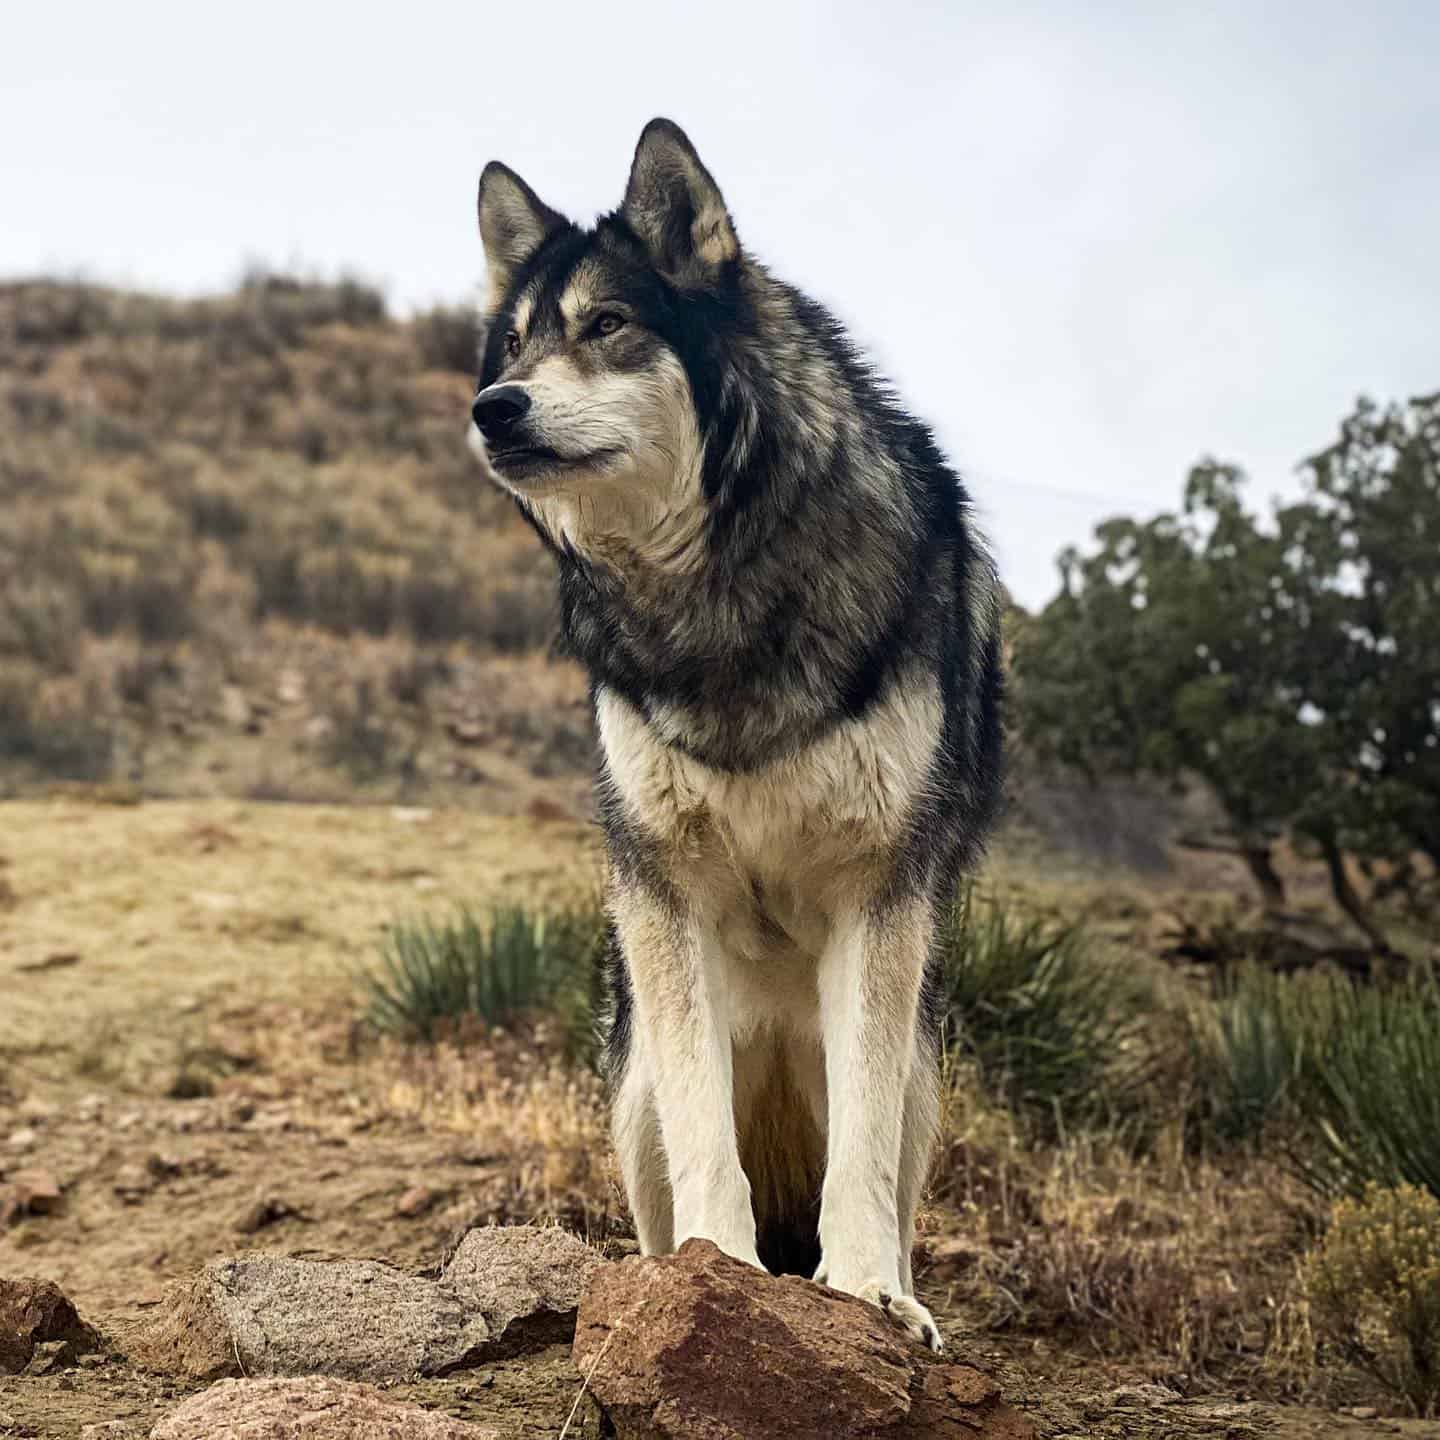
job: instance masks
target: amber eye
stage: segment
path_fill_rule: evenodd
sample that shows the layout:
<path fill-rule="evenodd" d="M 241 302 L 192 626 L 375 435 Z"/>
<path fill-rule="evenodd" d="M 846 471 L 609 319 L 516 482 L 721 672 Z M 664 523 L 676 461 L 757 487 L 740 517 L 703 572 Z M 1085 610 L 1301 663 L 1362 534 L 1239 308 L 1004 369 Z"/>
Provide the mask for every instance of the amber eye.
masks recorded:
<path fill-rule="evenodd" d="M 599 316 L 594 325 L 595 333 L 601 336 L 607 336 L 613 334 L 625 325 L 626 321 L 624 317 L 614 312 L 606 312 Z"/>
<path fill-rule="evenodd" d="M 506 333 L 504 343 L 507 356 L 512 359 L 519 355 L 521 344 L 520 337 L 515 330 L 511 330 Z"/>

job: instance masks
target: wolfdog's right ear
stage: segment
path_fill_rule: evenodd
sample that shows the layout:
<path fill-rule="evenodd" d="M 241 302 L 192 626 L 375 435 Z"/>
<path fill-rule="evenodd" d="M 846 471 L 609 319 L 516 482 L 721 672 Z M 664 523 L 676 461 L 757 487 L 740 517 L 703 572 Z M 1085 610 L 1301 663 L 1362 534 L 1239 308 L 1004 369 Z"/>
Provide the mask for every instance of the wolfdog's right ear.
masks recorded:
<path fill-rule="evenodd" d="M 501 162 L 491 161 L 484 169 L 479 182 L 478 205 L 479 228 L 486 260 L 488 290 L 486 310 L 494 312 L 507 293 L 516 273 L 552 233 L 568 223 L 563 216 L 546 206 L 521 178 Z"/>

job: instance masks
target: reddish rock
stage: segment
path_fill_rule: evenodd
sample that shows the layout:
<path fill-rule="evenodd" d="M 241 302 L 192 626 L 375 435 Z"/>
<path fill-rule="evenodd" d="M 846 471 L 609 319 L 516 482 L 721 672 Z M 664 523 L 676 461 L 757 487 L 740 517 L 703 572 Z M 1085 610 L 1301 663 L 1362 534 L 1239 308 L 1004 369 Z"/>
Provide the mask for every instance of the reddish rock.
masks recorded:
<path fill-rule="evenodd" d="M 153 1427 L 150 1440 L 499 1440 L 495 1431 L 389 1398 L 368 1386 L 317 1377 L 301 1379 L 225 1379 L 187 1400 Z"/>
<path fill-rule="evenodd" d="M 399 1218 L 416 1218 L 424 1214 L 432 1208 L 438 1198 L 434 1191 L 422 1186 L 418 1186 L 406 1191 L 397 1202 L 395 1212 Z"/>
<path fill-rule="evenodd" d="M 253 1234 L 284 1219 L 295 1217 L 297 1213 L 283 1197 L 261 1194 L 237 1216 L 234 1225 L 236 1232 L 243 1235 Z"/>
<path fill-rule="evenodd" d="M 773 1277 L 724 1255 L 708 1241 L 688 1241 L 676 1255 L 624 1261 L 594 1269 L 581 1304 L 573 1352 L 576 1365 L 623 1440 L 846 1440 L 1034 1440 L 1030 1422 L 1003 1402 L 994 1380 L 970 1365 L 946 1362 L 912 1343 L 869 1304 L 798 1277 Z"/>
<path fill-rule="evenodd" d="M 97 1333 L 81 1319 L 73 1305 L 60 1289 L 51 1282 L 32 1277 L 0 1280 L 0 1373 L 18 1374 L 29 1366 L 38 1350 L 44 1354 L 47 1370 L 71 1363 L 81 1354 L 97 1348 L 101 1342 Z"/>
<path fill-rule="evenodd" d="M 11 1172 L 5 1198 L 12 1216 L 35 1215 L 49 1215 L 57 1213 L 63 1207 L 63 1192 L 55 1177 L 48 1171 L 41 1169 L 21 1169 Z"/>

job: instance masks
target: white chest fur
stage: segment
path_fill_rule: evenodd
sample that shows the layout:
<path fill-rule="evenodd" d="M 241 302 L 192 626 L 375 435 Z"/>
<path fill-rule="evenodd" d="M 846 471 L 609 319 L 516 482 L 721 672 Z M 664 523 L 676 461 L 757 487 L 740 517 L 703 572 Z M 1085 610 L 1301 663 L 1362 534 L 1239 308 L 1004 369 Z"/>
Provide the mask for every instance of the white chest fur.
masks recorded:
<path fill-rule="evenodd" d="M 663 733 L 679 731 L 681 717 L 661 715 L 649 722 L 624 699 L 602 688 L 596 704 L 599 730 L 612 780 L 630 816 L 659 847 L 672 879 L 687 897 L 722 922 L 733 923 L 737 911 L 760 908 L 804 949 L 820 942 L 838 908 L 859 902 L 882 881 L 928 772 L 941 727 L 941 706 L 933 680 L 900 681 L 861 719 L 841 724 L 819 741 L 756 772 L 733 774 L 712 769 L 664 743 Z"/>

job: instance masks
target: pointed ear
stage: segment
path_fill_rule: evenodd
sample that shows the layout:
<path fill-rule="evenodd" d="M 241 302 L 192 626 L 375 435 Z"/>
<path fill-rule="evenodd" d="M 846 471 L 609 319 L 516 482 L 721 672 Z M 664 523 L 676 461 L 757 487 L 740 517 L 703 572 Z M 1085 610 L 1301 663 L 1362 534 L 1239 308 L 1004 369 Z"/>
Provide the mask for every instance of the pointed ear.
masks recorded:
<path fill-rule="evenodd" d="M 488 293 L 486 309 L 491 312 L 499 306 L 518 271 L 550 235 L 567 223 L 563 216 L 546 206 L 522 179 L 501 162 L 491 160 L 480 177 L 478 200 L 479 227 L 486 260 Z"/>
<path fill-rule="evenodd" d="M 626 221 L 647 246 L 661 271 L 682 284 L 702 284 L 713 279 L 720 267 L 739 258 L 739 242 L 719 189 L 683 131 L 671 121 L 659 117 L 646 125 L 637 147 L 621 213 Z"/>

